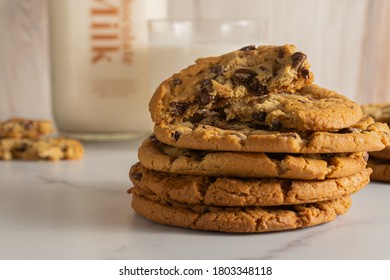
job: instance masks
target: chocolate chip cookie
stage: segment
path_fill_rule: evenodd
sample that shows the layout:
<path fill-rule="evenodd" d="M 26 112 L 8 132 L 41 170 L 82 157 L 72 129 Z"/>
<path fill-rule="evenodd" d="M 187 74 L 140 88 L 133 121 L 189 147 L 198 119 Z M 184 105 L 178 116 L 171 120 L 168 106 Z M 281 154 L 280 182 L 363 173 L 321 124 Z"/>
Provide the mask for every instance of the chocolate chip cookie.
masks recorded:
<path fill-rule="evenodd" d="M 21 118 L 12 118 L 8 120 L 0 123 L 0 138 L 14 138 L 18 139 L 25 138 L 37 138 L 44 135 L 47 135 L 53 132 L 52 122 L 44 120 L 36 120 Z"/>
<path fill-rule="evenodd" d="M 0 139 L 0 159 L 7 160 L 15 159 L 30 160 L 46 160 L 55 161 L 65 159 L 78 159 L 82 158 L 84 151 L 82 144 L 76 140 L 64 138 L 27 139 L 19 139 L 7 138 L 5 139 Z"/>
<path fill-rule="evenodd" d="M 368 157 L 368 153 L 330 154 L 304 154 L 300 155 L 294 154 L 270 153 L 223 152 L 182 149 L 159 142 L 154 136 L 144 140 L 138 151 L 138 156 L 143 166 L 149 169 L 177 174 L 198 175 L 218 177 L 266 178 L 282 178 L 306 180 L 321 180 L 327 178 L 335 178 L 349 176 L 365 169 Z"/>
<path fill-rule="evenodd" d="M 279 131 L 274 131 L 258 129 L 242 123 L 214 122 L 211 124 L 200 124 L 196 125 L 188 124 L 174 125 L 160 124 L 156 124 L 154 129 L 155 135 L 158 140 L 167 144 L 186 149 L 212 150 L 216 151 L 259 152 L 286 153 L 341 153 L 375 151 L 382 150 L 385 146 L 390 145 L 390 131 L 387 124 L 375 122 L 371 117 L 364 116 L 359 122 L 349 127 L 334 131 L 325 132 L 309 131 L 304 132 L 283 130 Z"/>
<path fill-rule="evenodd" d="M 355 174 L 349 176 L 333 179 L 303 181 L 303 180 L 259 179 L 252 179 L 219 177 L 221 178 L 202 176 L 179 175 L 149 170 L 143 167 L 138 163 L 133 166 L 130 171 L 130 178 L 135 187 L 131 191 L 132 195 L 141 192 L 148 194 L 156 200 L 168 203 L 173 202 L 178 202 L 192 204 L 202 204 L 222 206 L 272 206 L 279 205 L 298 204 L 323 201 L 333 199 L 341 196 L 353 194 L 361 189 L 369 183 L 369 177 L 372 169 L 365 169 Z"/>
<path fill-rule="evenodd" d="M 150 103 L 150 110 L 153 121 L 157 124 L 176 125 L 188 122 L 194 125 L 202 121 L 207 124 L 207 118 L 211 117 L 228 122 L 232 121 L 259 127 L 267 130 L 292 129 L 303 131 L 320 131 L 337 130 L 353 125 L 362 117 L 362 111 L 358 104 L 337 93 L 312 84 L 312 75 L 309 70 L 309 65 L 304 54 L 296 51 L 294 46 L 288 45 L 279 47 L 263 46 L 249 50 L 240 50 L 217 57 L 199 59 L 196 64 L 189 67 L 174 75 L 162 83 L 155 92 Z"/>
<path fill-rule="evenodd" d="M 191 205 L 179 203 L 172 203 L 170 204 L 153 201 L 140 195 L 133 195 L 132 206 L 135 211 L 146 218 L 161 224 L 193 229 L 198 230 L 215 231 L 237 233 L 243 233 L 266 232 L 288 230 L 309 227 L 332 221 L 339 215 L 345 214 L 351 205 L 351 200 L 349 196 L 318 203 L 278 207 L 215 207 L 204 205 Z"/>

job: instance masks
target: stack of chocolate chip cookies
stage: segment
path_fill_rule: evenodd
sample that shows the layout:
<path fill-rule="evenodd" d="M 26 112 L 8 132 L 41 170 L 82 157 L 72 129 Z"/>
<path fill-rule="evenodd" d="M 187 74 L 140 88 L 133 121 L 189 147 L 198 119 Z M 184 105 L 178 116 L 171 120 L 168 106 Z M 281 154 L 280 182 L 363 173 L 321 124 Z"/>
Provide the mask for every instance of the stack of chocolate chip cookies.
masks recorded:
<path fill-rule="evenodd" d="M 360 106 L 341 95 L 313 84 L 313 76 L 305 54 L 298 52 L 293 45 L 279 46 L 249 46 L 221 56 L 199 59 L 192 65 L 162 82 L 152 97 L 149 108 L 155 125 L 154 135 L 144 141 L 139 149 L 139 161 L 130 170 L 130 178 L 134 186 L 129 191 L 132 195 L 132 208 L 141 215 L 158 223 L 194 229 L 229 232 L 262 232 L 286 230 L 307 227 L 331 221 L 348 210 L 351 204 L 350 195 L 358 191 L 368 184 L 371 169 L 366 167 L 367 152 L 380 150 L 390 143 L 388 126 L 363 115 Z"/>
<path fill-rule="evenodd" d="M 368 162 L 368 166 L 373 170 L 371 177 L 371 179 L 377 181 L 390 182 L 390 145 L 384 149 L 380 151 L 370 152 L 370 158 Z M 362 106 L 363 111 L 364 113 L 373 117 L 375 121 L 387 123 L 390 126 L 390 103 L 384 103 L 382 104 L 369 104 Z"/>

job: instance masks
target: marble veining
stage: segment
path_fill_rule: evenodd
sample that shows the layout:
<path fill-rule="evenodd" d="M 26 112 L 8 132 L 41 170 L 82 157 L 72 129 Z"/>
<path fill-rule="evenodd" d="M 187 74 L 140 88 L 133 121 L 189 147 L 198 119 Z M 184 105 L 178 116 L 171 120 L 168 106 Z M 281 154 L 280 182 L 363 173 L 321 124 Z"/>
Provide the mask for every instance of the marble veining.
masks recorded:
<path fill-rule="evenodd" d="M 141 140 L 129 142 L 107 143 L 85 143 L 85 158 L 79 161 L 45 162 L 0 161 L 0 259 L 390 259 L 390 205 L 388 201 L 390 194 L 390 185 L 372 182 L 369 186 L 353 196 L 353 204 L 349 212 L 330 223 L 310 228 L 283 232 L 256 234 L 231 234 L 195 231 L 156 224 L 136 215 L 130 207 L 131 198 L 126 192 L 131 186 L 128 176 L 129 167 L 137 161 L 137 149 Z"/>

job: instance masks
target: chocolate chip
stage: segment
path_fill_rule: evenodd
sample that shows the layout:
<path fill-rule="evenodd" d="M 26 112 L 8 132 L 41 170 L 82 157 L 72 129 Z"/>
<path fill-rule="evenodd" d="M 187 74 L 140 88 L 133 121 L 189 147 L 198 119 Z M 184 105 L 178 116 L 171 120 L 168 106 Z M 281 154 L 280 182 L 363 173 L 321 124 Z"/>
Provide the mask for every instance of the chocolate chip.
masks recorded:
<path fill-rule="evenodd" d="M 19 146 L 15 148 L 14 147 L 14 151 L 19 152 L 25 152 L 27 150 L 28 146 L 26 143 L 24 143 Z"/>
<path fill-rule="evenodd" d="M 172 82 L 173 85 L 176 86 L 181 85 L 182 84 L 182 80 L 178 78 L 174 78 Z"/>
<path fill-rule="evenodd" d="M 293 68 L 298 69 L 302 64 L 306 58 L 306 55 L 300 52 L 297 52 L 292 55 L 292 66 Z"/>
<path fill-rule="evenodd" d="M 134 180 L 141 181 L 141 180 L 143 176 L 143 175 L 142 173 L 134 172 L 130 174 L 132 175 L 131 176 Z"/>
<path fill-rule="evenodd" d="M 338 130 L 338 133 L 345 134 L 349 133 L 358 132 L 358 130 L 354 128 L 350 127 L 346 127 L 348 128 L 345 128 Z"/>
<path fill-rule="evenodd" d="M 242 51 L 249 51 L 254 50 L 257 48 L 253 45 L 249 45 L 251 46 L 246 46 L 240 49 Z"/>
<path fill-rule="evenodd" d="M 217 114 L 217 116 L 221 118 L 226 119 L 226 115 L 225 108 L 227 107 L 217 107 L 215 108 L 214 108 L 212 112 L 218 113 Z"/>
<path fill-rule="evenodd" d="M 257 76 L 257 73 L 249 69 L 243 68 L 241 68 L 237 70 L 236 71 L 233 75 L 233 80 L 239 83 L 246 83 L 250 81 L 256 76 Z"/>
<path fill-rule="evenodd" d="M 204 157 L 208 155 L 208 153 L 204 151 L 196 151 L 198 152 L 193 152 L 192 155 L 192 157 L 196 159 L 197 161 L 201 161 L 205 158 Z"/>
<path fill-rule="evenodd" d="M 156 144 L 159 143 L 159 142 L 155 135 L 154 134 L 149 137 L 149 138 L 152 142 Z"/>
<path fill-rule="evenodd" d="M 179 116 L 183 115 L 186 110 L 188 106 L 189 105 L 185 102 L 172 102 L 168 104 L 172 109 L 171 108 L 171 113 L 174 115 Z"/>
<path fill-rule="evenodd" d="M 188 117 L 188 121 L 189 121 L 194 124 L 200 123 L 205 117 L 205 115 L 201 113 L 196 113 L 193 115 L 189 118 Z"/>
<path fill-rule="evenodd" d="M 176 131 L 172 134 L 174 135 L 172 135 L 176 142 L 177 141 L 178 141 L 181 136 L 181 133 L 178 131 Z"/>
<path fill-rule="evenodd" d="M 301 67 L 300 69 L 299 67 L 299 72 L 302 77 L 306 80 L 309 79 L 310 75 L 309 74 L 309 70 L 303 67 Z"/>
<path fill-rule="evenodd" d="M 286 181 L 288 180 L 284 181 L 281 182 L 281 186 L 283 189 L 287 189 L 291 188 L 292 184 L 292 181 L 290 180 Z"/>
<path fill-rule="evenodd" d="M 213 92 L 213 85 L 211 80 L 209 79 L 205 79 L 200 82 L 200 90 L 199 99 L 198 101 L 200 105 L 206 105 L 210 103 L 214 100 L 214 96 L 209 93 Z"/>
<path fill-rule="evenodd" d="M 260 124 L 256 123 L 254 124 L 250 124 L 250 128 L 251 127 L 257 130 L 270 130 L 270 127 L 269 126 L 265 124 Z"/>
<path fill-rule="evenodd" d="M 214 96 L 207 93 L 208 92 L 202 91 L 201 91 L 199 95 L 199 104 L 202 105 L 206 105 L 210 103 L 214 100 Z"/>
<path fill-rule="evenodd" d="M 323 160 L 327 160 L 326 161 L 335 157 L 335 154 L 322 154 L 320 155 Z"/>
<path fill-rule="evenodd" d="M 272 159 L 276 160 L 281 161 L 285 158 L 286 154 L 282 153 L 267 153 L 267 156 L 271 159 Z"/>
<path fill-rule="evenodd" d="M 251 116 L 252 116 L 253 119 L 261 122 L 264 122 L 266 118 L 267 114 L 266 112 L 261 112 L 261 111 L 259 112 L 253 112 Z"/>
<path fill-rule="evenodd" d="M 280 130 L 282 126 L 280 121 L 278 120 L 272 120 L 271 127 L 271 129 L 275 131 Z"/>
<path fill-rule="evenodd" d="M 278 58 L 283 58 L 285 54 L 285 50 L 281 48 L 278 50 Z"/>
<path fill-rule="evenodd" d="M 31 130 L 33 127 L 33 122 L 31 121 L 25 121 L 23 125 L 24 129 L 29 130 Z"/>
<path fill-rule="evenodd" d="M 201 81 L 200 84 L 200 88 L 204 88 L 211 87 L 213 86 L 212 81 L 209 79 L 205 79 Z"/>
<path fill-rule="evenodd" d="M 214 65 L 210 70 L 210 72 L 216 74 L 214 75 L 219 76 L 223 74 L 224 70 L 224 66 L 220 65 Z"/>
<path fill-rule="evenodd" d="M 256 78 L 254 78 L 247 84 L 247 88 L 250 93 L 256 96 L 266 95 L 269 92 L 266 85 L 262 85 Z"/>

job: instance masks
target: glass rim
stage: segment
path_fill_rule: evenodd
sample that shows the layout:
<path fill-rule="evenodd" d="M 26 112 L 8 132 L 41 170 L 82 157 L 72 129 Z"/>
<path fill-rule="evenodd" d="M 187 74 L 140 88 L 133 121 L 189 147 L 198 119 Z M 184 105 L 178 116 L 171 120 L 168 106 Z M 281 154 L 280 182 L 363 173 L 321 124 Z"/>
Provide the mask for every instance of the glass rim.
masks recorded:
<path fill-rule="evenodd" d="M 178 24 L 197 25 L 201 25 L 212 24 L 216 25 L 225 24 L 223 25 L 230 24 L 240 25 L 247 24 L 259 24 L 264 23 L 267 21 L 253 18 L 254 19 L 150 19 L 148 20 L 148 24 L 149 26 L 156 25 L 163 25 Z"/>

